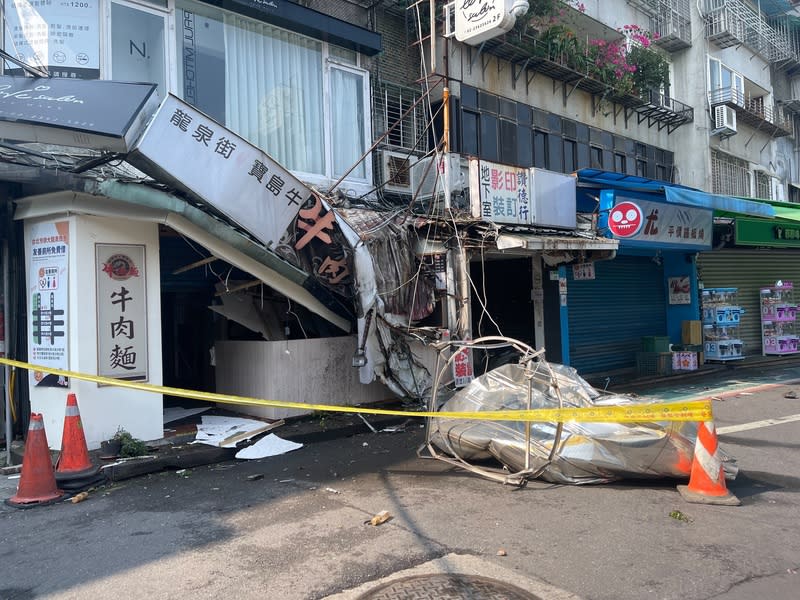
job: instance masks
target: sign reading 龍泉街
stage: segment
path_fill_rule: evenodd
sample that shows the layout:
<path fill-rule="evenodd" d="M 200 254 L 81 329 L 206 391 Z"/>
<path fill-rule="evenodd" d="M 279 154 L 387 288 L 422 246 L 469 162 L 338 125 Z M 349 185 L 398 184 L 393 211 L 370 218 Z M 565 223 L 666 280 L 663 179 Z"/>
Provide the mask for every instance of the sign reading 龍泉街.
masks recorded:
<path fill-rule="evenodd" d="M 45 67 L 51 76 L 85 79 L 95 79 L 100 77 L 99 58 L 100 53 L 99 32 L 99 10 L 97 0 L 66 1 L 62 0 L 4 0 L 5 16 L 10 37 L 7 46 L 20 61 L 35 67 Z M 23 74 L 22 69 L 13 64 L 5 72 L 11 74 Z"/>
<path fill-rule="evenodd" d="M 69 323 L 68 298 L 69 223 L 65 221 L 33 223 L 29 231 L 28 329 L 28 337 L 30 362 L 36 365 L 64 370 L 68 370 L 68 329 Z M 64 377 L 35 371 L 30 371 L 30 384 L 35 387 L 68 387 L 68 380 Z"/>
<path fill-rule="evenodd" d="M 606 228 L 613 236 L 621 241 L 699 249 L 711 247 L 712 240 L 713 210 L 698 208 L 617 196 L 614 205 L 599 225 Z"/>
<path fill-rule="evenodd" d="M 312 191 L 264 152 L 204 114 L 170 94 L 164 101 L 128 160 L 153 177 L 172 184 L 204 202 L 232 220 L 267 246 L 279 240 L 302 206 L 312 195 Z"/>
<path fill-rule="evenodd" d="M 97 297 L 98 375 L 127 380 L 146 380 L 148 375 L 147 297 L 146 292 L 145 246 L 130 244 L 99 244 L 95 244 L 96 258 L 95 272 L 97 284 Z"/>

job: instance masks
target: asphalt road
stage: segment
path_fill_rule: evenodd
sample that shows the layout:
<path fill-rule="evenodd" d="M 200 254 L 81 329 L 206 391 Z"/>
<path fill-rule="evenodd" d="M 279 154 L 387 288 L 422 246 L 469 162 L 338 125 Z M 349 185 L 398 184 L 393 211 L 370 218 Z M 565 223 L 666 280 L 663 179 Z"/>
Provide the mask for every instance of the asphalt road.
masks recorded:
<path fill-rule="evenodd" d="M 712 397 L 721 447 L 738 460 L 740 475 L 727 487 L 742 500 L 742 507 L 722 507 L 686 503 L 675 490 L 675 481 L 631 482 L 594 486 L 560 486 L 534 481 L 522 489 L 506 487 L 415 454 L 425 437 L 420 421 L 411 421 L 401 433 L 370 433 L 311 443 L 286 455 L 254 461 L 227 462 L 182 472 L 170 471 L 124 481 L 102 489 L 80 503 L 62 503 L 22 510 L 0 505 L 0 599 L 61 598 L 210 598 L 351 599 L 388 577 L 420 572 L 469 572 L 512 583 L 548 600 L 575 598 L 606 600 L 674 599 L 693 600 L 796 599 L 800 588 L 800 538 L 797 534 L 800 491 L 800 399 L 785 398 L 788 391 L 800 392 L 800 373 L 792 366 L 774 370 L 723 373 L 714 378 L 665 385 L 636 393 L 664 397 Z M 378 527 L 364 523 L 384 509 L 392 518 Z"/>

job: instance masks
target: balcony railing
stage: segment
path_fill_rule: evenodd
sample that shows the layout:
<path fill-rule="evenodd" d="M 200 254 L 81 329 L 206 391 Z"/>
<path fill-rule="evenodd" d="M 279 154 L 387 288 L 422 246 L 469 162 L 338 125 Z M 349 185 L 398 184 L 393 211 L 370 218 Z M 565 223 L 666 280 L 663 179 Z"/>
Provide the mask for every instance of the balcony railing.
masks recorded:
<path fill-rule="evenodd" d="M 629 4 L 637 8 L 642 12 L 650 17 L 650 31 L 658 36 L 653 42 L 666 51 L 673 52 L 690 47 L 692 39 L 691 28 L 691 6 L 689 0 L 627 0 Z"/>
<path fill-rule="evenodd" d="M 792 122 L 784 116 L 783 111 L 764 102 L 762 97 L 756 98 L 747 98 L 739 89 L 732 88 L 720 88 L 713 91 L 709 94 L 710 103 L 712 107 L 722 105 L 730 106 L 737 113 L 737 122 L 745 124 L 772 137 L 780 137 L 792 135 Z"/>
<path fill-rule="evenodd" d="M 742 0 L 705 0 L 704 11 L 706 22 L 706 37 L 720 48 L 725 48 L 744 44 L 767 62 L 797 61 L 797 52 L 786 32 L 775 28 L 755 9 Z"/>
<path fill-rule="evenodd" d="M 669 134 L 679 126 L 693 121 L 693 108 L 672 98 L 654 92 L 634 93 L 618 89 L 613 85 L 594 79 L 585 68 L 581 68 L 581 57 L 573 57 L 566 54 L 549 52 L 533 35 L 512 32 L 487 41 L 476 50 L 470 48 L 467 52 L 476 52 L 473 63 L 485 52 L 510 63 L 515 84 L 522 78 L 529 84 L 538 72 L 564 84 L 564 103 L 576 88 L 592 95 L 597 101 L 592 105 L 596 108 L 603 103 L 611 103 L 624 110 L 626 119 L 638 114 L 638 124 L 647 123 L 648 127 L 658 126 L 659 130 L 666 128 Z"/>

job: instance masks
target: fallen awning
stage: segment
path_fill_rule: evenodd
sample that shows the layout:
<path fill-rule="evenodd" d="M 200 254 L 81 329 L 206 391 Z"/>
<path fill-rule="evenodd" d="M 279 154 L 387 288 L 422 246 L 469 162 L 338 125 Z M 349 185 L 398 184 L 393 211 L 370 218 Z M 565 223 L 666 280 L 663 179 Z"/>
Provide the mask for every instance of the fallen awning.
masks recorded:
<path fill-rule="evenodd" d="M 147 186 L 131 184 L 123 185 L 111 182 L 102 188 L 106 194 L 102 197 L 88 193 L 65 191 L 33 196 L 15 200 L 17 207 L 15 214 L 16 220 L 40 217 L 60 213 L 85 214 L 163 223 L 206 248 L 210 253 L 258 279 L 278 292 L 310 310 L 346 332 L 351 330 L 350 322 L 327 307 L 298 282 L 257 260 L 245 252 L 244 245 L 252 243 L 239 235 L 241 248 L 208 232 L 220 227 L 222 234 L 234 235 L 231 229 L 185 203 L 180 214 L 173 209 L 182 201 L 171 195 Z M 294 268 L 286 263 L 284 268 L 288 271 Z M 114 196 L 125 195 L 125 200 Z"/>

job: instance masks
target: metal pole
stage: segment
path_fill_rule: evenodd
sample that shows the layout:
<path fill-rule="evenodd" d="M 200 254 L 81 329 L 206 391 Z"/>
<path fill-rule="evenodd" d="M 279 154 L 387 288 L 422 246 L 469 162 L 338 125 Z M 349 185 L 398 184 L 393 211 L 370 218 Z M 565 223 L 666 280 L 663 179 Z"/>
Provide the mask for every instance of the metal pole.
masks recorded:
<path fill-rule="evenodd" d="M 2 277 L 3 305 L 3 323 L 5 350 L 5 354 L 7 355 L 9 329 L 8 327 L 9 305 L 10 305 L 8 288 L 9 284 L 9 275 L 8 240 L 4 238 L 2 249 L 3 273 Z M 4 369 L 5 411 L 6 460 L 6 465 L 11 466 L 12 462 L 11 448 L 12 444 L 11 401 L 9 382 L 10 384 L 10 368 L 7 364 Z"/>

